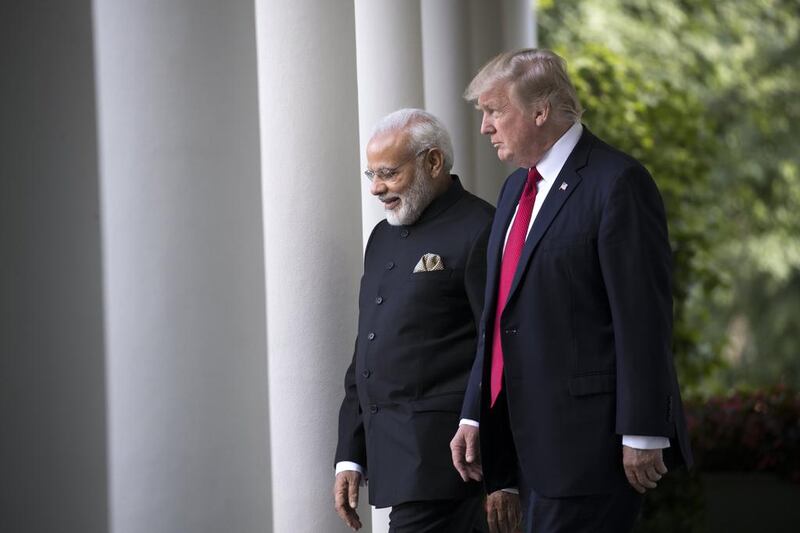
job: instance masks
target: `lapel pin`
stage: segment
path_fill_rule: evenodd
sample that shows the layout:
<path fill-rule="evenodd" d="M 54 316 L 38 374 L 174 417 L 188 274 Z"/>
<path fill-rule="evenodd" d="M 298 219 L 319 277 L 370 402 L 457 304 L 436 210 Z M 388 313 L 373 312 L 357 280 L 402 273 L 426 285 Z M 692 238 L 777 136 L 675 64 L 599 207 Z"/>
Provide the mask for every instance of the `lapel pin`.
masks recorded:
<path fill-rule="evenodd" d="M 563 191 L 567 190 L 568 186 L 569 185 L 565 182 L 562 182 L 561 186 L 560 184 L 560 190 Z"/>

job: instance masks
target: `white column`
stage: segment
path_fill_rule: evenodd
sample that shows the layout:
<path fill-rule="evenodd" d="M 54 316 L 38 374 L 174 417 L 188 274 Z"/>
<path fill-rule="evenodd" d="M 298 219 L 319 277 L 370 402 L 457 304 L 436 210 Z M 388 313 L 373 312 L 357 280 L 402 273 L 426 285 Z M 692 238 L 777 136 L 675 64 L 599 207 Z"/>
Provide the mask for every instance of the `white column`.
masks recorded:
<path fill-rule="evenodd" d="M 366 167 L 365 149 L 374 125 L 381 117 L 399 108 L 410 107 L 422 108 L 424 104 L 422 42 L 420 19 L 420 6 L 418 0 L 354 0 L 355 10 L 358 78 L 358 98 L 361 171 Z M 383 210 L 376 199 L 369 193 L 369 184 L 362 177 L 362 227 L 364 244 L 376 223 L 385 217 Z"/>
<path fill-rule="evenodd" d="M 362 171 L 366 166 L 366 149 L 373 127 L 380 118 L 397 109 L 406 107 L 423 108 L 425 104 L 424 91 L 420 5 L 418 0 L 354 0 L 355 10 L 358 76 L 358 90 L 360 165 Z M 386 217 L 378 201 L 369 193 L 369 183 L 362 177 L 361 194 L 362 216 L 362 240 L 364 247 L 375 224 Z M 372 524 L 374 533 L 388 532 L 388 509 L 373 509 Z"/>
<path fill-rule="evenodd" d="M 476 184 L 473 151 L 473 106 L 465 101 L 462 96 L 467 84 L 473 75 L 470 61 L 469 12 L 464 6 L 463 0 L 422 0 L 422 37 L 423 47 L 425 103 L 426 109 L 440 118 L 449 130 L 453 143 L 455 155 L 454 173 L 459 174 L 465 187 L 472 192 L 476 192 Z"/>
<path fill-rule="evenodd" d="M 498 2 L 486 2 L 482 0 L 470 0 L 469 6 L 470 22 L 472 67 L 469 78 L 470 81 L 483 65 L 494 56 L 504 51 L 535 46 L 535 13 L 531 0 L 502 0 Z M 473 110 L 472 119 L 472 137 L 477 195 L 494 204 L 500 189 L 506 177 L 513 168 L 499 161 L 495 150 L 484 135 L 480 134 L 481 115 Z"/>
<path fill-rule="evenodd" d="M 503 40 L 504 50 L 512 50 L 522 48 L 536 47 L 535 5 L 535 0 L 501 0 L 501 13 Z"/>
<path fill-rule="evenodd" d="M 471 71 L 467 84 L 487 61 L 504 50 L 500 5 L 496 2 L 486 2 L 482 0 L 470 0 L 469 6 L 471 43 Z M 491 145 L 486 137 L 480 133 L 481 114 L 473 109 L 471 129 L 476 187 L 476 194 L 494 205 L 501 186 L 510 169 L 498 160 L 495 149 Z"/>
<path fill-rule="evenodd" d="M 253 2 L 237 0 L 221 3 L 214 0 L 118 1 L 94 2 L 95 46 L 99 119 L 101 204 L 106 330 L 112 533 L 261 532 L 269 529 L 269 499 L 264 294 L 258 143 L 258 112 Z"/>
<path fill-rule="evenodd" d="M 361 241 L 354 15 L 351 3 L 308 0 L 257 0 L 258 61 L 267 292 L 270 418 L 272 441 L 273 528 L 276 533 L 349 531 L 333 510 L 334 453 L 337 437 L 338 409 L 344 394 L 343 377 L 352 355 L 356 331 L 357 293 L 361 269 Z M 369 508 L 363 491 L 361 515 L 369 524 Z"/>

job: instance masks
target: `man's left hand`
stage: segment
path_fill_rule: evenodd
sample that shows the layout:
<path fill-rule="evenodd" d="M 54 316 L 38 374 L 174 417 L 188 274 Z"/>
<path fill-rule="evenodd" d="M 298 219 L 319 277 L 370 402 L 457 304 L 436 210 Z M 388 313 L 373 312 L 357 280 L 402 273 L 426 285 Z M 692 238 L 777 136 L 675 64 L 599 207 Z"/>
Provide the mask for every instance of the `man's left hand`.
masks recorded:
<path fill-rule="evenodd" d="M 516 533 L 520 532 L 521 518 L 521 513 L 519 495 L 514 493 L 498 490 L 488 495 L 486 501 L 485 505 L 490 533 Z"/>
<path fill-rule="evenodd" d="M 631 486 L 638 492 L 643 494 L 649 489 L 653 489 L 657 487 L 657 483 L 667 472 L 667 468 L 663 461 L 662 449 L 644 450 L 623 446 L 623 465 L 626 476 Z"/>

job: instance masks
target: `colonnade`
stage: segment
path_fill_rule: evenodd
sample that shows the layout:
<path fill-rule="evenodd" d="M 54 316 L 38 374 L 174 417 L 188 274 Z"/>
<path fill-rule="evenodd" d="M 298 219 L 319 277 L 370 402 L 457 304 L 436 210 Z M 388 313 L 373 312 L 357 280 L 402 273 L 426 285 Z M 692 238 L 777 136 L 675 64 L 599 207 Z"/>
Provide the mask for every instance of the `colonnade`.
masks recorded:
<path fill-rule="evenodd" d="M 1 123 L 0 244 L 2 248 L 0 398 L 2 462 L 0 525 L 2 531 L 99 533 L 346 532 L 332 508 L 333 453 L 343 374 L 352 356 L 362 245 L 382 214 L 360 175 L 368 133 L 379 117 L 399 107 L 427 107 L 450 127 L 456 151 L 455 169 L 469 188 L 492 202 L 506 171 L 478 132 L 479 116 L 460 96 L 477 67 L 500 50 L 534 44 L 533 9 L 529 0 L 361 0 L 336 2 L 313 0 L 68 0 L 59 2 L 11 0 L 0 15 L 4 119 Z M 385 511 L 372 516 L 365 502 L 366 531 L 386 532 Z"/>

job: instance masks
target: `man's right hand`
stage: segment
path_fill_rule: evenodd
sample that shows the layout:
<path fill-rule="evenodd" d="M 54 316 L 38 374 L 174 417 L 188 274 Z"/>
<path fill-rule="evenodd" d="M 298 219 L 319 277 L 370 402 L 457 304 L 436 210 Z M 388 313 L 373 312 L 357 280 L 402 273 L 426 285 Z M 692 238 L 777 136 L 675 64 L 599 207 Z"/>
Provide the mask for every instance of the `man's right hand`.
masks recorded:
<path fill-rule="evenodd" d="M 485 506 L 490 533 L 519 533 L 521 530 L 521 512 L 519 494 L 498 490 L 488 495 L 486 501 Z"/>
<path fill-rule="evenodd" d="M 359 490 L 361 476 L 360 472 L 347 470 L 336 474 L 334 488 L 335 510 L 342 520 L 352 529 L 357 530 L 362 527 L 360 520 L 356 510 L 358 504 Z"/>
<path fill-rule="evenodd" d="M 461 424 L 450 443 L 453 465 L 459 473 L 464 482 L 471 480 L 478 481 L 482 481 L 482 468 L 480 460 L 479 447 L 479 428 L 465 424 Z"/>

